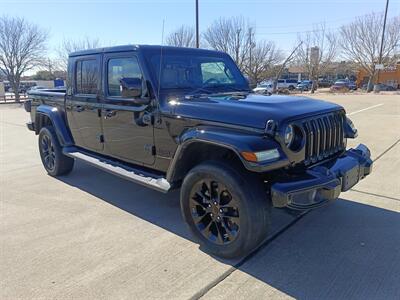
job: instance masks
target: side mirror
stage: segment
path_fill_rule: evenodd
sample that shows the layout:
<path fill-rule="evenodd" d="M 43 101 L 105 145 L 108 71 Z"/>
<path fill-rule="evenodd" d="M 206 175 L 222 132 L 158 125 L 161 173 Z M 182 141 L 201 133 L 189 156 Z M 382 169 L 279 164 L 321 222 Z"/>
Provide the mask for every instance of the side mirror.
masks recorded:
<path fill-rule="evenodd" d="M 120 79 L 120 83 L 121 95 L 124 98 L 136 98 L 141 96 L 142 94 L 142 79 L 140 78 L 129 78 L 128 77 Z"/>

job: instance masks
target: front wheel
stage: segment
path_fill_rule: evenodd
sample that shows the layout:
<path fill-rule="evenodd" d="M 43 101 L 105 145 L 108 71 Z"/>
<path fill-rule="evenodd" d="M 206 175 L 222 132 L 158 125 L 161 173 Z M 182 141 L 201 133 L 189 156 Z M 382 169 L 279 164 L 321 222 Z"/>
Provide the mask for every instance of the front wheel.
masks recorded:
<path fill-rule="evenodd" d="M 55 132 L 52 127 L 44 127 L 40 130 L 39 137 L 39 150 L 41 159 L 44 166 L 48 174 L 52 176 L 56 176 L 63 175 L 68 173 L 72 170 L 74 163 L 74 159 L 64 155 Z"/>
<path fill-rule="evenodd" d="M 270 215 L 269 210 L 270 205 L 261 180 L 253 174 L 233 168 L 229 165 L 217 162 L 208 162 L 197 166 L 190 171 L 185 178 L 181 190 L 181 210 L 184 218 L 193 234 L 201 245 L 205 247 L 211 253 L 224 258 L 232 258 L 246 255 L 258 246 L 266 236 L 269 228 Z"/>

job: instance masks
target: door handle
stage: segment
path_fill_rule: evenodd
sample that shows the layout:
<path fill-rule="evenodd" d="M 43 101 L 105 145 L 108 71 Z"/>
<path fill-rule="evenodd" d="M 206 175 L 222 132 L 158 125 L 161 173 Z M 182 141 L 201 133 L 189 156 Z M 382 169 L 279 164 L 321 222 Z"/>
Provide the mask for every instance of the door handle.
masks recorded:
<path fill-rule="evenodd" d="M 111 118 L 112 117 L 116 115 L 116 111 L 114 110 L 108 110 L 108 109 L 104 112 L 106 112 L 104 118 L 105 119 Z"/>

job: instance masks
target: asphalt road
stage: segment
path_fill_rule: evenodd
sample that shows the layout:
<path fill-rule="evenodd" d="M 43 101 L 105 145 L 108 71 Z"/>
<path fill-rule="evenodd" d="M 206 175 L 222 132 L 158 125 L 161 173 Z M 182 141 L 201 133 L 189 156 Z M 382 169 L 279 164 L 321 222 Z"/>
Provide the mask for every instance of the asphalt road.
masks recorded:
<path fill-rule="evenodd" d="M 370 146 L 375 162 L 373 173 L 351 191 L 342 194 L 340 199 L 323 208 L 301 215 L 290 215 L 281 210 L 273 210 L 273 227 L 270 237 L 258 251 L 241 261 L 224 261 L 208 255 L 194 243 L 180 215 L 178 192 L 165 195 L 128 182 L 81 163 L 68 176 L 53 178 L 47 175 L 41 165 L 37 149 L 37 137 L 24 127 L 29 115 L 18 105 L 0 105 L 0 299 L 116 299 L 261 299 L 271 298 L 330 299 L 400 299 L 400 130 L 400 95 L 345 95 L 341 96 L 326 96 L 330 100 L 344 105 L 359 130 L 359 138 L 348 146 L 353 146 L 361 142 Z"/>

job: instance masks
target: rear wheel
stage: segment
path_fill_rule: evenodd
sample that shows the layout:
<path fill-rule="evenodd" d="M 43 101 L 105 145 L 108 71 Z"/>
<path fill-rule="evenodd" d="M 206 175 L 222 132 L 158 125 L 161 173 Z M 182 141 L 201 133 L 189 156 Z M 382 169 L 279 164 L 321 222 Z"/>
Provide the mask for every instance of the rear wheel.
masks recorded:
<path fill-rule="evenodd" d="M 226 258 L 231 258 L 245 255 L 258 246 L 266 236 L 269 226 L 269 202 L 261 180 L 257 177 L 244 171 L 238 170 L 228 165 L 217 162 L 208 162 L 197 166 L 190 171 L 184 180 L 181 191 L 181 208 L 183 216 L 194 236 L 207 250 L 216 255 Z"/>
<path fill-rule="evenodd" d="M 58 139 L 52 127 L 44 127 L 40 130 L 39 137 L 39 150 L 41 159 L 44 166 L 49 175 L 53 176 L 57 176 L 62 175 L 69 173 L 72 169 L 74 164 L 74 159 L 64 155 L 62 152 L 62 149 L 58 141 Z"/>

